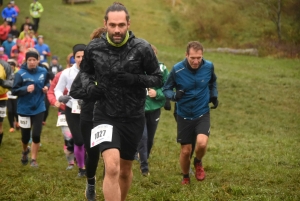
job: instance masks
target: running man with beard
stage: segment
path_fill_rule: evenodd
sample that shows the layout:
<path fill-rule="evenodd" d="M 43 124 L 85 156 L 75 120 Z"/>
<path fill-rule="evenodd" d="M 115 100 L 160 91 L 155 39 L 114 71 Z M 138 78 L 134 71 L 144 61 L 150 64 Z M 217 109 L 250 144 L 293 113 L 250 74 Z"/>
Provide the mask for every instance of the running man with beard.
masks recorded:
<path fill-rule="evenodd" d="M 145 88 L 160 87 L 162 84 L 162 75 L 155 55 L 150 45 L 147 41 L 135 37 L 133 33 L 129 30 L 130 25 L 129 14 L 125 6 L 120 3 L 113 3 L 106 11 L 104 19 L 104 25 L 108 32 L 102 34 L 100 38 L 96 38 L 89 43 L 85 50 L 84 57 L 81 64 L 81 71 L 94 76 L 97 83 L 97 85 L 93 82 L 85 88 L 88 95 L 96 100 L 93 117 L 94 127 L 92 134 L 91 144 L 95 145 L 99 144 L 100 149 L 105 165 L 105 175 L 103 183 L 103 191 L 105 200 L 125 200 L 132 181 L 132 165 L 138 144 L 142 136 L 145 122 L 144 117 L 144 111 L 146 95 Z M 89 186 L 87 186 L 87 192 L 89 192 Z"/>

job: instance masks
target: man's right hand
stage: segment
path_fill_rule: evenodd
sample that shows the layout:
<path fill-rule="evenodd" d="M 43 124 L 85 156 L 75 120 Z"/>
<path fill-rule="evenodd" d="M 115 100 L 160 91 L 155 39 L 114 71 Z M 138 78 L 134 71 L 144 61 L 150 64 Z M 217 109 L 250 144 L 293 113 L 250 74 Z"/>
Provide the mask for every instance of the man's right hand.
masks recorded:
<path fill-rule="evenodd" d="M 180 100 L 183 96 L 185 92 L 182 90 L 177 90 L 174 96 L 175 100 L 176 101 Z"/>

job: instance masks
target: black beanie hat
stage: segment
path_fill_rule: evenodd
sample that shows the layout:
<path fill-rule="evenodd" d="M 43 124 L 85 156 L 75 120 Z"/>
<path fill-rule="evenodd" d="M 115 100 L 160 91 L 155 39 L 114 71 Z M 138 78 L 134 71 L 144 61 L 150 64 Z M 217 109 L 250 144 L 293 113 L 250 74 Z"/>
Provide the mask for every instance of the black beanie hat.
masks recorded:
<path fill-rule="evenodd" d="M 85 44 L 77 44 L 73 46 L 73 55 L 75 58 L 75 54 L 79 51 L 84 51 L 84 50 L 86 46 Z"/>

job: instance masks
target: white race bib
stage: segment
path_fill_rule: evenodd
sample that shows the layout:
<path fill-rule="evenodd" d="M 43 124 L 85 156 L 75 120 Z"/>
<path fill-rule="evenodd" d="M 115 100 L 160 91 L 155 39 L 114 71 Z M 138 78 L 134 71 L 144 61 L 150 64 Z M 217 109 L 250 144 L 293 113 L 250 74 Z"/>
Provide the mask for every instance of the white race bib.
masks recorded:
<path fill-rule="evenodd" d="M 5 19 L 7 20 L 5 21 L 11 22 L 12 20 L 13 19 L 9 17 Z"/>
<path fill-rule="evenodd" d="M 4 107 L 0 107 L 0 117 L 2 118 L 6 117 L 6 106 Z"/>
<path fill-rule="evenodd" d="M 43 61 L 44 59 L 44 55 L 40 55 L 40 61 Z"/>
<path fill-rule="evenodd" d="M 72 113 L 80 114 L 81 110 L 79 104 L 78 105 L 78 100 L 74 100 L 73 98 L 72 103 Z"/>
<path fill-rule="evenodd" d="M 52 67 L 52 73 L 56 74 L 58 70 L 57 67 Z"/>
<path fill-rule="evenodd" d="M 9 99 L 17 99 L 17 96 L 12 95 L 10 90 L 9 92 L 8 90 L 7 95 Z"/>
<path fill-rule="evenodd" d="M 38 15 L 38 11 L 33 11 L 33 15 L 35 16 Z"/>
<path fill-rule="evenodd" d="M 108 141 L 106 142 L 111 142 L 112 140 L 112 136 L 113 126 L 108 124 L 101 124 L 92 129 L 91 134 L 91 147 L 93 147 L 103 142 Z"/>
<path fill-rule="evenodd" d="M 66 118 L 65 114 L 60 114 L 58 117 L 57 124 L 56 125 L 57 127 L 64 126 L 68 126 L 66 119 Z"/>
<path fill-rule="evenodd" d="M 21 128 L 31 128 L 31 121 L 30 117 L 23 117 L 19 115 L 18 117 L 18 121 Z"/>

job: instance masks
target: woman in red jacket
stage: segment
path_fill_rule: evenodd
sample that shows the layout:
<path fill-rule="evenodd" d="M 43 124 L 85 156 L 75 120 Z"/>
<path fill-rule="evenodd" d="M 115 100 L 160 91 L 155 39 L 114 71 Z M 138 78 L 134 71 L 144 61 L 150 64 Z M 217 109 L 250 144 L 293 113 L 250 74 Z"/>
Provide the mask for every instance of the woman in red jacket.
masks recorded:
<path fill-rule="evenodd" d="M 57 126 L 60 126 L 64 137 L 64 143 L 65 141 L 64 148 L 64 152 L 66 156 L 68 162 L 68 166 L 65 170 L 71 170 L 74 166 L 74 143 L 72 135 L 69 128 L 64 122 L 66 122 L 65 119 L 64 113 L 65 109 L 65 105 L 56 100 L 56 98 L 54 92 L 54 88 L 55 88 L 60 76 L 62 71 L 58 72 L 52 81 L 49 89 L 47 95 L 48 101 L 49 99 L 50 104 L 58 108 L 58 119 Z M 64 95 L 67 95 L 67 91 L 65 88 Z"/>

